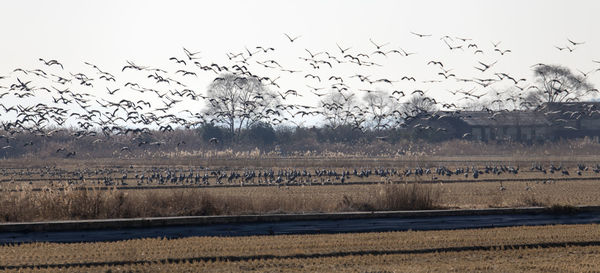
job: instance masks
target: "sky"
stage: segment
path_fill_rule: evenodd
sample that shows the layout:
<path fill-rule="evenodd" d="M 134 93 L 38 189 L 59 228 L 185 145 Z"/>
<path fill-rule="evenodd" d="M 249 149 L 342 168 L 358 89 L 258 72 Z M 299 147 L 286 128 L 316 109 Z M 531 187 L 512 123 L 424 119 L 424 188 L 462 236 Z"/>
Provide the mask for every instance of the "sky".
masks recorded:
<path fill-rule="evenodd" d="M 543 1 L 539 0 L 517 1 L 485 1 L 467 0 L 445 1 L 166 1 L 85 1 L 69 0 L 47 1 L 4 1 L 1 21 L 3 37 L 0 47 L 0 75 L 12 79 L 26 76 L 12 71 L 17 68 L 30 69 L 41 68 L 51 72 L 94 72 L 82 62 L 90 62 L 119 77 L 117 83 L 82 89 L 100 98 L 108 96 L 104 87 L 117 88 L 126 82 L 143 78 L 121 70 L 128 60 L 138 64 L 174 71 L 180 68 L 169 57 L 184 58 L 183 47 L 199 53 L 201 64 L 222 63 L 232 64 L 225 54 L 252 51 L 258 46 L 276 48 L 261 60 L 274 59 L 289 69 L 304 71 L 296 76 L 264 68 L 254 62 L 255 71 L 277 79 L 282 91 L 293 88 L 304 95 L 293 100 L 297 103 L 316 105 L 319 99 L 307 91 L 307 85 L 327 87 L 326 81 L 318 82 L 302 76 L 314 72 L 326 78 L 332 75 L 343 75 L 348 78 L 356 74 L 370 75 L 372 79 L 385 78 L 397 81 L 390 85 L 367 86 L 355 80 L 349 83 L 355 89 L 407 90 L 421 89 L 434 98 L 451 102 L 459 100 L 448 91 L 472 87 L 453 81 L 423 83 L 429 80 L 441 80 L 438 69 L 428 61 L 440 61 L 458 77 L 495 77 L 492 72 L 503 72 L 529 81 L 523 84 L 533 84 L 532 65 L 537 63 L 560 64 L 585 73 L 600 68 L 600 51 L 600 36 L 595 28 L 600 1 Z M 362 67 L 343 64 L 314 71 L 298 57 L 309 57 L 307 49 L 312 52 L 328 51 L 343 59 L 336 44 L 351 48 L 348 52 L 352 54 L 364 53 L 373 55 L 368 59 L 382 66 Z M 185 80 L 190 88 L 202 93 L 217 75 L 207 72 Z M 372 54 L 377 49 L 371 41 L 383 46 L 384 51 L 402 49 L 416 54 L 407 57 L 391 54 L 384 56 Z M 37 58 L 56 59 L 65 67 L 65 71 L 43 65 Z M 489 74 L 483 75 L 474 68 L 480 61 L 488 64 L 498 61 Z M 591 73 L 587 79 L 598 88 L 600 84 L 600 73 Z M 182 107 L 201 108 L 205 103 L 185 100 Z M 24 103 L 10 94 L 0 100 L 5 103 Z M 149 96 L 133 92 L 120 92 L 124 98 Z M 467 44 L 476 44 L 485 54 L 474 54 Z M 41 94 L 27 101 L 48 100 L 51 94 Z M 493 86 L 494 91 L 506 89 L 510 85 L 506 82 Z M 450 50 L 445 41 L 451 46 L 463 45 L 464 50 Z M 401 81 L 402 76 L 416 77 L 416 82 Z M 499 43 L 497 49 L 511 51 L 503 55 L 495 51 L 494 43 Z M 568 45 L 575 49 L 571 52 L 557 49 Z M 299 38 L 292 44 L 283 34 Z M 567 39 L 584 44 L 572 46 Z M 33 81 L 38 87 L 50 84 Z M 432 35 L 421 38 L 412 33 Z M 471 39 L 464 42 L 457 38 Z"/>

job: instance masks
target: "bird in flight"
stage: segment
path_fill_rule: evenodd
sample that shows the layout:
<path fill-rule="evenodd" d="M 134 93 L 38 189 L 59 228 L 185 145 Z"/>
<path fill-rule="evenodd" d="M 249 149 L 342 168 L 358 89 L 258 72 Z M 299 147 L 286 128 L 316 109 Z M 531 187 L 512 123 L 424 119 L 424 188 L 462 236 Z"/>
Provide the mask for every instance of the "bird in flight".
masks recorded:
<path fill-rule="evenodd" d="M 580 71 L 582 70 L 577 69 L 578 72 L 581 73 L 584 78 L 586 78 L 592 73 L 598 70 L 593 70 L 586 72 Z"/>
<path fill-rule="evenodd" d="M 575 49 L 575 47 L 572 48 L 568 46 L 563 47 L 555 46 L 553 47 L 557 48 L 559 51 L 568 50 L 569 52 L 573 52 Z"/>
<path fill-rule="evenodd" d="M 377 49 L 378 50 L 382 47 L 388 45 L 389 43 L 389 42 L 384 44 L 378 45 L 380 44 L 375 43 L 370 37 L 369 40 Z"/>
<path fill-rule="evenodd" d="M 112 95 L 121 89 L 118 88 L 114 90 L 110 90 L 107 86 L 106 88 L 107 90 L 110 95 Z"/>
<path fill-rule="evenodd" d="M 255 48 L 263 51 L 263 53 L 267 53 L 269 51 L 275 51 L 275 48 L 271 47 L 266 47 L 258 46 Z"/>
<path fill-rule="evenodd" d="M 467 38 L 455 37 L 456 39 L 461 40 L 464 42 L 472 40 L 471 38 Z"/>
<path fill-rule="evenodd" d="M 200 59 L 200 57 L 193 57 L 196 55 L 202 52 L 198 51 L 199 52 L 192 52 L 188 50 L 184 47 L 183 46 L 183 50 L 186 55 L 190 61 L 196 59 Z"/>
<path fill-rule="evenodd" d="M 407 56 L 412 55 L 417 53 L 415 52 L 407 52 L 403 49 L 401 48 L 398 50 L 403 51 L 401 52 L 405 55 L 403 56 Z"/>
<path fill-rule="evenodd" d="M 41 58 L 39 58 L 39 61 L 43 62 L 44 64 L 48 66 L 57 65 L 61 67 L 63 69 L 64 69 L 63 65 L 56 60 L 49 60 L 47 61 Z"/>
<path fill-rule="evenodd" d="M 421 94 L 419 95 L 424 96 L 424 91 L 420 90 L 416 89 L 418 90 L 414 90 L 411 94 L 416 94 L 414 93 L 419 94 Z"/>
<path fill-rule="evenodd" d="M 436 64 L 442 67 L 443 67 L 443 63 L 440 61 L 432 61 L 434 60 L 430 61 L 426 64 L 428 65 L 433 64 L 431 65 L 436 65 Z"/>
<path fill-rule="evenodd" d="M 352 48 L 350 47 L 343 49 L 340 45 L 336 43 L 336 44 L 338 48 L 341 52 L 343 54 L 350 49 Z"/>
<path fill-rule="evenodd" d="M 475 68 L 483 72 L 484 72 L 491 67 L 497 63 L 499 61 L 496 61 L 490 64 L 482 63 L 484 62 L 479 61 L 479 65 L 480 64 L 485 68 L 481 68 L 475 67 Z"/>
<path fill-rule="evenodd" d="M 314 59 L 315 57 L 321 54 L 323 54 L 323 52 L 318 52 L 313 54 L 312 52 L 307 49 L 304 50 L 307 51 L 311 57 L 312 58 Z"/>
<path fill-rule="evenodd" d="M 294 43 L 293 42 L 295 41 L 302 36 L 300 35 L 293 38 L 289 35 L 286 33 L 283 34 L 290 40 L 290 42 Z"/>
<path fill-rule="evenodd" d="M 568 38 L 566 39 L 574 46 L 581 45 L 579 44 L 583 44 L 586 42 L 575 42 Z"/>
<path fill-rule="evenodd" d="M 411 31 L 410 33 L 417 36 L 421 38 L 433 36 L 430 34 L 424 34 L 416 33 Z"/>
<path fill-rule="evenodd" d="M 321 82 L 321 81 L 320 77 L 312 74 L 306 74 L 304 78 L 311 77 L 311 78 L 316 79 L 320 82 Z"/>
<path fill-rule="evenodd" d="M 170 57 L 169 60 L 173 60 L 177 63 L 179 64 L 180 63 L 184 63 L 182 64 L 187 65 L 185 61 L 186 60 L 180 60 L 175 57 Z"/>
<path fill-rule="evenodd" d="M 511 51 L 510 49 L 502 50 L 498 48 L 496 48 L 493 50 L 498 52 L 502 55 L 504 55 L 506 53 L 512 52 Z"/>

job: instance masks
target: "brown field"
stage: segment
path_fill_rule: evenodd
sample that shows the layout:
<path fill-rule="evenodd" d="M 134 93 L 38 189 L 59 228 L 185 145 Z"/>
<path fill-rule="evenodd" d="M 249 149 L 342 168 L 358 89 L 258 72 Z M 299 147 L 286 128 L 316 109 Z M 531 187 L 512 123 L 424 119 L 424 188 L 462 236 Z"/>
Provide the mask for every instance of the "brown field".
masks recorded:
<path fill-rule="evenodd" d="M 177 160 L 62 160 L 55 162 L 9 160 L 0 162 L 0 222 L 10 222 L 63 219 L 82 219 L 193 215 L 219 215 L 461 208 L 519 207 L 565 205 L 600 205 L 600 174 L 591 170 L 597 165 L 590 156 L 540 159 L 490 158 L 382 159 L 336 158 L 227 159 Z M 576 272 L 596 270 L 600 265 L 600 230 L 598 225 L 564 225 L 447 231 L 421 231 L 320 235 L 254 236 L 246 237 L 196 237 L 180 239 L 148 239 L 101 243 L 38 243 L 0 246 L 0 270 L 19 272 L 39 271 L 46 272 L 237 272 L 460 272 L 469 271 L 502 272 Z M 398 174 L 386 176 L 350 177 L 342 184 L 339 176 L 302 178 L 289 183 L 232 180 L 218 184 L 215 176 L 211 176 L 207 183 L 196 183 L 190 180 L 167 183 L 138 183 L 136 175 L 166 172 L 204 174 L 213 171 L 234 172 L 274 170 L 332 170 L 338 173 L 355 169 L 386 169 L 400 172 L 417 167 L 430 168 L 445 166 L 450 169 L 501 165 L 520 167 L 519 173 L 482 174 L 476 179 L 462 174 L 449 177 L 431 174 L 421 176 Z M 570 170 L 570 175 L 543 173 L 528 169 L 534 164 L 564 166 Z M 590 167 L 579 176 L 575 172 L 580 162 Z M 103 185 L 104 181 L 112 181 L 110 186 Z"/>
<path fill-rule="evenodd" d="M 587 180 L 560 181 L 549 183 L 543 182 L 528 182 L 518 181 L 501 183 L 505 190 L 500 190 L 500 182 L 476 182 L 417 184 L 330 185 L 318 186 L 221 187 L 184 189 L 120 190 L 103 191 L 99 190 L 63 190 L 4 192 L 0 196 L 0 221 L 23 221 L 65 219 L 112 218 L 129 217 L 200 215 L 323 212 L 447 208 L 527 207 L 531 206 L 576 205 L 600 205 L 600 181 Z M 406 203 L 400 202 L 411 198 L 420 202 Z"/>
<path fill-rule="evenodd" d="M 99 243 L 37 243 L 0 246 L 1 269 L 23 272 L 33 271 L 94 272 L 162 272 L 166 271 L 187 272 L 231 272 L 236 271 L 269 272 L 427 272 L 435 271 L 452 272 L 474 271 L 501 272 L 541 271 L 546 272 L 579 272 L 596 270 L 600 264 L 600 225 L 570 225 L 439 231 L 419 231 L 320 235 L 291 235 L 235 237 L 195 237 L 180 239 L 145 239 Z"/>
<path fill-rule="evenodd" d="M 600 175 L 592 170 L 597 165 L 587 157 L 565 158 L 561 161 L 532 161 L 515 163 L 514 158 L 497 161 L 486 158 L 439 158 L 435 161 L 422 160 L 410 161 L 388 158 L 379 159 L 315 158 L 313 162 L 305 158 L 297 159 L 283 158 L 278 161 L 273 159 L 231 159 L 229 168 L 222 166 L 228 162 L 223 159 L 212 159 L 212 164 L 204 165 L 207 159 L 176 162 L 168 165 L 166 160 L 135 161 L 83 160 L 62 160 L 44 168 L 43 161 L 24 162 L 20 160 L 5 160 L 0 168 L 0 222 L 9 222 L 66 219 L 81 219 L 197 215 L 219 215 L 353 211 L 461 208 L 519 207 L 563 205 L 600 205 Z M 217 184 L 215 175 L 210 175 L 207 183 L 199 183 L 189 179 L 172 183 L 142 182 L 136 176 L 171 172 L 198 175 L 209 174 L 213 171 L 236 172 L 241 173 L 250 170 L 260 171 L 269 170 L 305 170 L 313 174 L 312 178 L 302 177 L 292 182 L 275 183 L 256 179 L 242 182 L 242 178 Z M 478 179 L 460 174 L 451 176 L 428 174 L 420 176 L 399 174 L 418 165 L 428 169 L 443 165 L 450 169 L 501 165 L 520 167 L 518 174 L 504 172 L 500 174 L 484 173 Z M 385 169 L 398 171 L 396 175 L 360 177 L 350 175 L 342 185 L 339 173 L 355 170 Z M 570 175 L 543 173 L 529 168 L 534 164 L 541 164 L 546 168 L 551 164 L 562 165 L 570 170 Z M 334 170 L 339 175 L 318 177 L 314 176 L 314 170 Z M 575 174 L 579 162 L 589 167 L 579 175 Z M 102 183 L 107 180 L 112 181 L 110 187 Z M 121 178 L 127 173 L 127 179 Z M 20 164 L 27 164 L 24 169 Z"/>

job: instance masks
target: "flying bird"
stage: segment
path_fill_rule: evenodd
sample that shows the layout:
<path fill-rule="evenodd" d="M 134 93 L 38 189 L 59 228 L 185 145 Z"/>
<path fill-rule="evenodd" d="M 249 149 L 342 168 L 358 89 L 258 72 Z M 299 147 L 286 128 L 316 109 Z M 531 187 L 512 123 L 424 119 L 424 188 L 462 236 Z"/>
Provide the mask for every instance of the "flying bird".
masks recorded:
<path fill-rule="evenodd" d="M 317 79 L 320 83 L 321 81 L 320 77 L 312 74 L 307 74 L 306 73 L 305 78 L 310 77 L 314 79 Z"/>
<path fill-rule="evenodd" d="M 261 50 L 265 53 L 267 53 L 269 51 L 275 51 L 275 48 L 271 47 L 264 47 L 258 46 L 255 48 Z"/>
<path fill-rule="evenodd" d="M 318 52 L 313 54 L 312 52 L 307 49 L 305 49 L 306 53 L 307 51 L 311 57 L 311 58 L 315 59 L 314 58 L 319 55 L 325 53 L 323 52 Z"/>
<path fill-rule="evenodd" d="M 424 91 L 420 90 L 416 89 L 418 90 L 414 90 L 411 94 L 419 94 L 420 96 L 424 96 Z"/>
<path fill-rule="evenodd" d="M 184 63 L 182 64 L 187 65 L 185 61 L 186 60 L 180 60 L 175 57 L 171 57 L 170 59 L 169 57 L 169 60 L 173 60 L 177 63 L 179 64 L 180 63 Z"/>
<path fill-rule="evenodd" d="M 120 88 L 114 89 L 116 90 L 110 90 L 107 86 L 106 88 L 107 90 L 110 95 L 112 95 L 116 93 L 116 92 L 120 90 Z"/>
<path fill-rule="evenodd" d="M 496 61 L 490 64 L 482 63 L 484 62 L 479 61 L 479 65 L 480 64 L 485 68 L 474 67 L 477 69 L 483 72 L 484 72 L 488 69 L 490 68 L 498 62 L 499 61 Z"/>
<path fill-rule="evenodd" d="M 340 45 L 336 43 L 336 44 L 338 48 L 341 52 L 342 54 L 346 54 L 344 53 L 352 48 L 350 47 L 343 49 Z"/>
<path fill-rule="evenodd" d="M 578 69 L 577 70 L 578 72 L 582 74 L 584 78 L 586 78 L 592 73 L 598 70 L 591 70 L 587 72 L 584 72 Z"/>
<path fill-rule="evenodd" d="M 448 79 L 449 77 L 453 77 L 457 76 L 454 74 L 450 74 L 439 72 L 438 75 L 441 75 L 445 77 L 445 79 Z"/>
<path fill-rule="evenodd" d="M 421 38 L 433 36 L 430 34 L 424 34 L 416 33 L 411 31 L 410 33 L 417 36 Z"/>
<path fill-rule="evenodd" d="M 44 64 L 48 66 L 57 65 L 61 67 L 61 69 L 64 69 L 63 65 L 56 60 L 51 60 L 47 61 L 41 58 L 39 58 L 39 61 L 43 62 Z"/>
<path fill-rule="evenodd" d="M 505 55 L 503 54 L 508 53 L 512 51 L 509 49 L 503 51 L 498 48 L 495 48 L 494 51 L 496 51 L 500 53 L 501 55 Z"/>
<path fill-rule="evenodd" d="M 432 64 L 433 65 L 438 65 L 442 67 L 444 66 L 442 62 L 440 61 L 432 61 L 434 60 L 430 61 L 426 64 L 428 65 Z"/>
<path fill-rule="evenodd" d="M 183 46 L 183 50 L 186 55 L 190 61 L 196 59 L 200 59 L 200 57 L 193 57 L 196 55 L 202 52 L 198 51 L 199 52 L 192 52 L 187 49 L 184 47 Z"/>
<path fill-rule="evenodd" d="M 286 33 L 283 34 L 290 40 L 290 42 L 294 43 L 293 42 L 295 41 L 302 36 L 300 35 L 293 38 L 289 35 Z"/>
<path fill-rule="evenodd" d="M 570 42 L 573 46 L 582 45 L 580 44 L 585 44 L 585 42 L 575 42 L 568 38 L 567 37 L 568 42 Z"/>
<path fill-rule="evenodd" d="M 415 54 L 417 53 L 413 52 L 407 52 L 403 49 L 401 48 L 398 50 L 403 51 L 401 52 L 405 55 L 403 56 L 407 56 Z"/>
<path fill-rule="evenodd" d="M 397 94 L 402 96 L 406 96 L 405 95 L 403 91 L 401 91 L 396 90 L 392 92 L 392 95 L 396 95 Z"/>
<path fill-rule="evenodd" d="M 377 49 L 378 50 L 382 48 L 384 46 L 388 45 L 389 43 L 389 42 L 384 44 L 378 45 L 380 44 L 375 43 L 370 37 L 369 40 Z"/>

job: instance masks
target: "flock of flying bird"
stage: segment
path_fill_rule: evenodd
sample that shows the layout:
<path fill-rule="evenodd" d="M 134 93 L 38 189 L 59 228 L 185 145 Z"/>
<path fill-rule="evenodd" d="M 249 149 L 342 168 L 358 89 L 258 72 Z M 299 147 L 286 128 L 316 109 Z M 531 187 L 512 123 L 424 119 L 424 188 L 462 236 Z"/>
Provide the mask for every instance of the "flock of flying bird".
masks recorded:
<path fill-rule="evenodd" d="M 368 50 L 359 51 L 338 42 L 332 51 L 319 51 L 298 46 L 302 36 L 282 34 L 289 47 L 300 52 L 293 63 L 275 58 L 279 49 L 267 46 L 247 46 L 238 52 L 227 52 L 225 61 L 218 63 L 205 60 L 201 53 L 183 48 L 183 55 L 170 57 L 165 68 L 141 65 L 129 60 L 115 73 L 90 62 L 85 62 L 83 71 L 74 72 L 58 60 L 39 58 L 39 68 L 15 68 L 10 74 L 0 76 L 0 138 L 6 140 L 0 151 L 12 149 L 11 140 L 20 134 L 50 137 L 68 127 L 74 128 L 73 138 L 91 137 L 103 142 L 102 136 L 132 135 L 136 145 L 161 145 L 161 143 L 145 143 L 141 135 L 150 134 L 155 130 L 165 132 L 183 128 L 193 128 L 206 123 L 222 123 L 232 118 L 260 120 L 273 124 L 303 124 L 305 116 L 322 117 L 326 122 L 341 119 L 359 129 L 364 129 L 371 120 L 386 120 L 377 124 L 378 129 L 399 125 L 415 116 L 421 110 L 403 107 L 411 97 L 418 97 L 439 109 L 447 111 L 461 111 L 460 101 L 472 103 L 481 102 L 482 98 L 502 96 L 485 88 L 504 82 L 503 88 L 522 91 L 511 99 L 522 107 L 530 106 L 524 99 L 528 91 L 538 88 L 525 78 L 494 70 L 495 66 L 513 51 L 502 46 L 501 42 L 476 43 L 473 39 L 446 35 L 436 39 L 430 34 L 411 32 L 414 38 L 436 42 L 451 52 L 469 53 L 475 58 L 485 57 L 493 61 L 474 61 L 473 66 L 474 77 L 454 71 L 451 64 L 442 60 L 424 59 L 423 64 L 435 76 L 427 79 L 419 79 L 412 75 L 401 75 L 394 79 L 370 75 L 385 63 L 422 54 L 370 38 Z M 233 98 L 228 94 L 197 89 L 197 81 L 203 77 L 213 79 L 211 87 L 230 80 L 234 89 L 252 89 L 247 97 Z M 454 102 L 435 101 L 438 96 L 426 88 L 413 88 L 419 86 L 443 85 L 461 83 L 469 87 L 446 91 L 456 98 Z M 567 39 L 567 45 L 555 47 L 560 51 L 573 52 L 584 43 Z M 600 67 L 588 72 L 578 71 L 586 78 L 598 71 Z M 59 150 L 67 157 L 76 156 L 76 151 Z M 288 88 L 287 83 L 294 80 L 304 85 Z M 298 101 L 312 101 L 314 105 L 302 105 Z M 505 103 L 507 99 L 496 99 L 491 103 Z M 489 105 L 480 108 L 489 112 L 494 112 Z M 36 142 L 27 142 L 25 146 L 34 146 Z M 265 88 L 251 87 L 252 82 Z"/>

